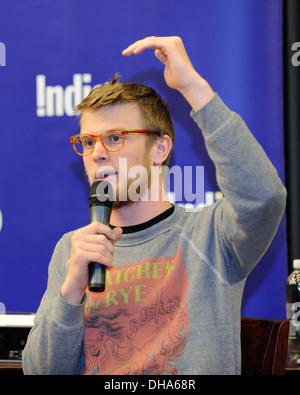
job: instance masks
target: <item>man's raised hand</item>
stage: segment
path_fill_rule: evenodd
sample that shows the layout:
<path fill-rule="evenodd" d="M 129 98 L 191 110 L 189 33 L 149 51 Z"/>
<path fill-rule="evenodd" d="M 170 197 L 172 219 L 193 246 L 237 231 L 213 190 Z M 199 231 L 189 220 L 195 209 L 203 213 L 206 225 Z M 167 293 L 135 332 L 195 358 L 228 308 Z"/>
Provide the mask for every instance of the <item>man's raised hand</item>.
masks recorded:
<path fill-rule="evenodd" d="M 208 84 L 197 72 L 194 68 L 185 49 L 184 45 L 181 38 L 176 36 L 172 37 L 159 37 L 151 36 L 137 41 L 132 44 L 121 53 L 125 56 L 136 55 L 140 54 L 147 49 L 155 49 L 154 55 L 165 65 L 164 73 L 164 77 L 167 84 L 170 88 L 178 90 L 183 95 L 193 108 L 196 111 L 203 107 L 214 96 L 214 92 Z"/>

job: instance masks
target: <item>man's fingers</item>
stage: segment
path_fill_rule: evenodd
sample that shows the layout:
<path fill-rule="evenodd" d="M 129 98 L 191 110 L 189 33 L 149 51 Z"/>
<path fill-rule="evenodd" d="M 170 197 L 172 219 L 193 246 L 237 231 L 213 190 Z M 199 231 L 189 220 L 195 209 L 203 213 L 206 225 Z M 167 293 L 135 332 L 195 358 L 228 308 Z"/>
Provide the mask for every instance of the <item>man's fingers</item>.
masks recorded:
<path fill-rule="evenodd" d="M 160 49 L 162 50 L 164 43 L 164 39 L 166 38 L 160 37 L 150 36 L 152 37 L 147 37 L 144 39 L 136 41 L 123 51 L 122 54 L 125 56 L 129 56 L 133 54 L 138 54 L 142 53 L 145 49 Z"/>
<path fill-rule="evenodd" d="M 161 61 L 165 66 L 166 64 L 168 59 L 167 58 L 159 49 L 156 49 L 155 51 L 155 55 L 159 61 Z"/>
<path fill-rule="evenodd" d="M 88 250 L 91 245 L 91 251 L 95 249 L 97 246 L 101 246 L 105 247 L 112 255 L 114 252 L 114 248 L 112 242 L 108 240 L 106 236 L 102 235 L 86 235 L 81 238 L 81 239 L 77 240 L 79 248 L 83 249 Z"/>
<path fill-rule="evenodd" d="M 116 239 L 116 236 L 114 232 L 110 227 L 99 222 L 96 221 L 80 229 L 78 233 L 87 234 L 87 235 L 92 234 L 96 234 L 94 235 L 100 234 L 98 235 L 102 234 L 106 236 L 108 238 L 113 241 Z"/>
<path fill-rule="evenodd" d="M 121 237 L 123 232 L 122 228 L 118 227 L 117 227 L 113 229 L 113 231 L 115 238 L 114 240 L 111 240 L 112 244 L 116 243 L 120 238 Z"/>

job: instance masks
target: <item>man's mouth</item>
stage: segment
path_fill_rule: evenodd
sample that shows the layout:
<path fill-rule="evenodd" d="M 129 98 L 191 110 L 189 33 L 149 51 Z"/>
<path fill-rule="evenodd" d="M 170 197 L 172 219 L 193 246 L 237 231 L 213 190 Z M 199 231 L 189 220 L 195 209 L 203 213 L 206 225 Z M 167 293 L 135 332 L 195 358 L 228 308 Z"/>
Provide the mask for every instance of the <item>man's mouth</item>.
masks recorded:
<path fill-rule="evenodd" d="M 115 177 L 117 174 L 118 173 L 114 170 L 103 170 L 99 169 L 96 173 L 95 178 L 95 180 L 106 180 L 110 178 Z"/>

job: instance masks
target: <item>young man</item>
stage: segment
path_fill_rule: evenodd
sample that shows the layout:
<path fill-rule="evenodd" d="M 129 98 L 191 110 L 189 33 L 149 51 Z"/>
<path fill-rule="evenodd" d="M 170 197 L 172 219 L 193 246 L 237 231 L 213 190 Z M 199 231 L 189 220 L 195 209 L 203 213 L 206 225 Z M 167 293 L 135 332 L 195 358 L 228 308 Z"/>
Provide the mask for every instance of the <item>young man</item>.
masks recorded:
<path fill-rule="evenodd" d="M 233 374 L 240 374 L 240 311 L 243 288 L 247 275 L 264 254 L 275 234 L 285 207 L 286 192 L 274 168 L 239 116 L 229 110 L 209 85 L 193 68 L 180 37 L 149 37 L 131 44 L 122 55 L 140 54 L 144 49 L 153 48 L 158 59 L 165 65 L 164 74 L 168 86 L 181 92 L 192 107 L 192 116 L 202 130 L 208 152 L 215 165 L 219 185 L 224 195 L 223 199 L 196 212 L 189 212 L 166 201 L 161 172 L 156 185 L 149 177 L 141 176 L 137 199 L 133 199 L 129 175 L 131 169 L 141 166 L 146 169 L 159 169 L 167 163 L 174 139 L 173 126 L 165 104 L 152 89 L 136 84 L 121 84 L 114 79 L 112 83 L 95 89 L 77 108 L 81 118 L 81 133 L 75 146 L 81 146 L 85 168 L 90 184 L 97 180 L 105 179 L 111 182 L 118 200 L 113 207 L 110 223 L 112 227 L 96 222 L 63 236 L 56 247 L 49 268 L 48 286 L 38 311 L 23 354 L 23 366 L 25 374 Z M 88 289 L 88 262 L 97 262 L 107 266 L 106 288 L 104 293 L 92 293 Z M 126 160 L 127 173 L 120 164 L 120 160 Z M 151 199 L 154 187 L 157 199 Z M 116 134 L 115 130 L 126 132 Z"/>

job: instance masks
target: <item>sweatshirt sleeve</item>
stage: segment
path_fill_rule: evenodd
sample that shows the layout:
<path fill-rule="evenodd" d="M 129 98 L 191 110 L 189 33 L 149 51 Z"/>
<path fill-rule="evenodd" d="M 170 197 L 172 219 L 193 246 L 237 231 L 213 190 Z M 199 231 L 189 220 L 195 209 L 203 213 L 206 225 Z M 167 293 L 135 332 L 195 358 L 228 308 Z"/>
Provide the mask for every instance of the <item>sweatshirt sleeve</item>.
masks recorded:
<path fill-rule="evenodd" d="M 285 208 L 286 196 L 286 190 L 279 177 L 276 170 L 259 144 L 249 130 L 239 115 L 230 111 L 217 94 L 203 109 L 197 112 L 192 111 L 191 115 L 202 131 L 208 153 L 215 166 L 217 181 L 224 197 L 217 209 L 216 222 L 217 231 L 220 235 L 219 239 L 225 242 L 224 256 L 230 281 L 236 282 L 246 277 L 267 250 L 278 228 Z"/>
<path fill-rule="evenodd" d="M 80 358 L 83 332 L 83 318 L 84 301 L 79 305 L 72 305 L 63 300 L 60 294 L 60 289 L 65 277 L 68 264 L 69 254 L 70 234 L 66 234 L 56 245 L 49 267 L 49 272 L 47 288 L 35 317 L 34 325 L 28 337 L 26 345 L 23 353 L 23 368 L 24 374 L 38 374 L 42 375 L 51 374 L 75 374 L 78 364 Z"/>

